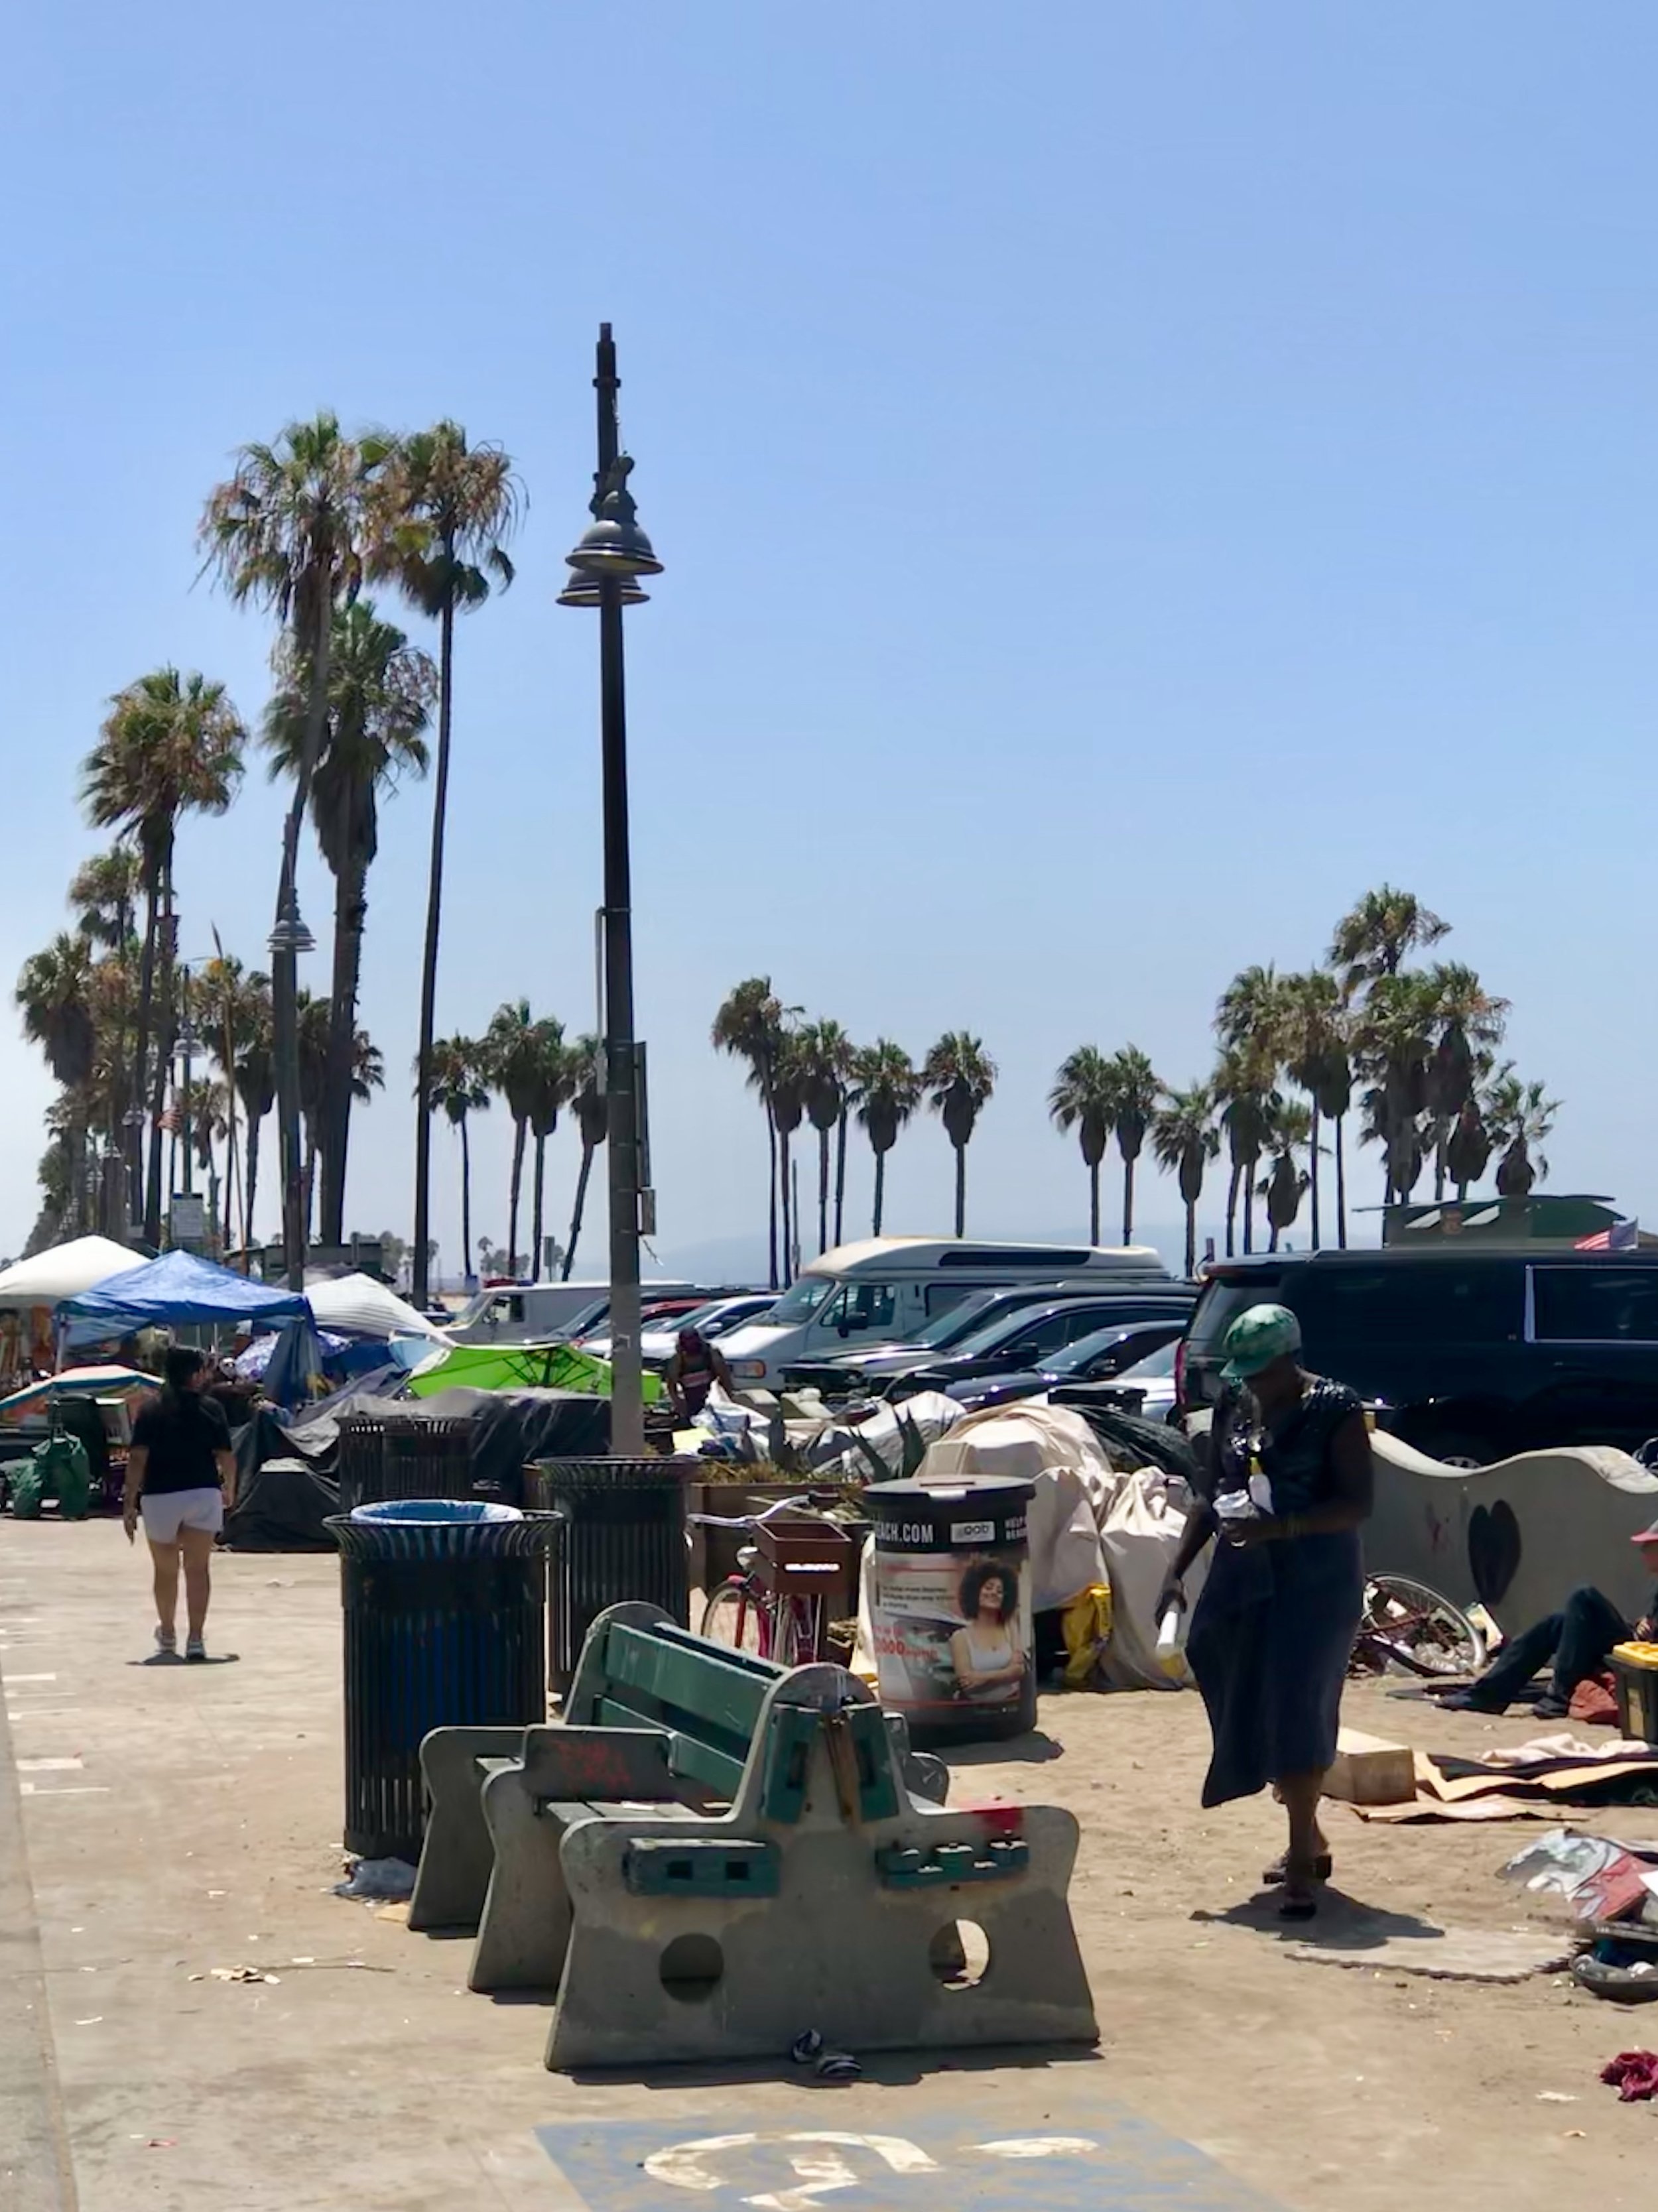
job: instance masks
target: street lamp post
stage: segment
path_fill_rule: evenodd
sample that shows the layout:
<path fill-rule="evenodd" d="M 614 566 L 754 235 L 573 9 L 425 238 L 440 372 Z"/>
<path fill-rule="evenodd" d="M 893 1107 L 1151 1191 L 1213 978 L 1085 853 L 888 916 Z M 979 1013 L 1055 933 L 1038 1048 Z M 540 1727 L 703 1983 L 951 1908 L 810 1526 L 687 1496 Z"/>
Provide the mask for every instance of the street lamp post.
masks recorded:
<path fill-rule="evenodd" d="M 277 1095 L 284 1254 L 288 1288 L 297 1291 L 304 1289 L 305 1231 L 302 1185 L 297 1018 L 297 956 L 314 948 L 314 939 L 300 915 L 290 850 L 286 853 L 277 919 L 267 942 L 272 960 L 273 1041 Z"/>
<path fill-rule="evenodd" d="M 604 871 L 604 1015 L 610 1249 L 611 1450 L 619 1456 L 638 1456 L 644 1448 L 640 1333 L 641 1176 L 637 1044 L 634 1030 L 623 607 L 646 599 L 636 579 L 662 572 L 648 538 L 639 525 L 627 482 L 633 463 L 620 449 L 617 404 L 619 386 L 611 325 L 603 324 L 596 349 L 597 466 L 590 511 L 594 520 L 567 559 L 572 573 L 559 605 L 597 608 L 600 616 Z"/>

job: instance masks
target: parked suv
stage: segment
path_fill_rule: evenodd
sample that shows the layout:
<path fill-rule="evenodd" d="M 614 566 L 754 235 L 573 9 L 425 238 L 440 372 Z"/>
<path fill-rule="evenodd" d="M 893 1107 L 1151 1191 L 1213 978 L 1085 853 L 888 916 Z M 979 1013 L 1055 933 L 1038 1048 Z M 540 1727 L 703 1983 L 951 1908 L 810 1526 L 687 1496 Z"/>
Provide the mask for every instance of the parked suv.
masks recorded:
<path fill-rule="evenodd" d="M 1346 1383 L 1378 1406 L 1381 1424 L 1435 1458 L 1482 1465 L 1518 1451 L 1559 1444 L 1611 1443 L 1631 1451 L 1658 1431 L 1658 1251 L 1604 1255 L 1532 1245 L 1521 1249 L 1450 1245 L 1417 1251 L 1318 1252 L 1225 1261 L 1216 1264 L 1198 1303 L 1182 1354 L 1180 1398 L 1186 1410 L 1212 1404 L 1218 1394 L 1226 1328 L 1243 1308 L 1265 1300 L 1289 1306 L 1301 1321 L 1307 1367 Z"/>

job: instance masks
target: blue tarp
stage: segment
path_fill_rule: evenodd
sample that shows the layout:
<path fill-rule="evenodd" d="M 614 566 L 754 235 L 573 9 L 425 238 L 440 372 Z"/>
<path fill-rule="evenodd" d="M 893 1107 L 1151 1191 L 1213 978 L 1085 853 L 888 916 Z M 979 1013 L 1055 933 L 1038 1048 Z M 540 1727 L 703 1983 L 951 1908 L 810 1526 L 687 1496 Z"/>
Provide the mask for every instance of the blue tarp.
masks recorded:
<path fill-rule="evenodd" d="M 69 1324 L 76 1339 L 83 1341 L 96 1329 L 114 1337 L 146 1327 L 280 1320 L 290 1316 L 310 1316 L 304 1294 L 268 1285 L 182 1250 L 173 1250 L 154 1261 L 107 1278 L 94 1288 L 60 1303 L 55 1310 L 59 1322 Z"/>

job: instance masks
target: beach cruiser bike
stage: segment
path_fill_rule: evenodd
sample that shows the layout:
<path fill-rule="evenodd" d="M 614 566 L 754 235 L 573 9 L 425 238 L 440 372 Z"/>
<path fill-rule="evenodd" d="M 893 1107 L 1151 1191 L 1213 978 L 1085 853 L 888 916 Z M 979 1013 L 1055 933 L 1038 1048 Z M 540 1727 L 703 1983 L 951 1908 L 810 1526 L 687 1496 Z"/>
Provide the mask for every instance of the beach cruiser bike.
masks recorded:
<path fill-rule="evenodd" d="M 849 1613 L 856 1608 L 856 1542 L 845 1526 L 823 1509 L 844 1496 L 839 1491 L 823 1491 L 778 1499 L 754 1514 L 733 1516 L 698 1514 L 689 1516 L 692 1524 L 710 1529 L 739 1530 L 753 1538 L 737 1551 L 737 1569 L 707 1594 L 700 1625 L 703 1637 L 789 1668 L 823 1656 L 837 1605 Z"/>

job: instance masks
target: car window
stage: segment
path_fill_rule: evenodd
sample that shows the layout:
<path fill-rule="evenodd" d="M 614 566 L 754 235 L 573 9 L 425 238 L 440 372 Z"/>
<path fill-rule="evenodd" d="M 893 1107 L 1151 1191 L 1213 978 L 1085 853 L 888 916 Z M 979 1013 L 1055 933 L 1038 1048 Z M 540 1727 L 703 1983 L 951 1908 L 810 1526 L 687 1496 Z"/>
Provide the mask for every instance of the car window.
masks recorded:
<path fill-rule="evenodd" d="M 1121 1370 L 1115 1379 L 1128 1382 L 1149 1381 L 1170 1377 L 1174 1374 L 1179 1346 L 1176 1339 L 1147 1356 L 1132 1367 Z"/>
<path fill-rule="evenodd" d="M 1330 1263 L 1252 1270 L 1214 1281 L 1201 1297 L 1190 1332 L 1189 1351 L 1198 1358 L 1219 1358 L 1226 1331 L 1239 1313 L 1255 1303 L 1273 1302 L 1290 1307 L 1302 1323 L 1304 1358 L 1311 1368 L 1339 1373 L 1356 1346 L 1368 1351 L 1387 1346 L 1487 1343 L 1519 1338 L 1523 1319 L 1523 1271 L 1511 1261 L 1391 1261 L 1380 1257 L 1373 1263 Z"/>
<path fill-rule="evenodd" d="M 896 1294 L 893 1285 L 867 1283 L 847 1284 L 821 1315 L 821 1323 L 839 1332 L 867 1334 L 875 1331 L 889 1331 L 894 1325 Z"/>
<path fill-rule="evenodd" d="M 993 1308 L 997 1295 L 989 1290 L 962 1294 L 940 1306 L 934 1305 L 934 1292 L 928 1291 L 930 1321 L 910 1340 L 917 1346 L 931 1348 L 957 1342 L 980 1325 L 987 1311 Z"/>
<path fill-rule="evenodd" d="M 1143 1358 L 1149 1349 L 1166 1340 L 1172 1344 L 1180 1334 L 1179 1322 L 1171 1322 L 1119 1334 L 1114 1331 L 1103 1340 L 1097 1336 L 1080 1340 L 1056 1357 L 1052 1369 L 1084 1380 L 1108 1380 Z"/>
<path fill-rule="evenodd" d="M 839 1287 L 832 1278 L 802 1275 L 779 1297 L 768 1316 L 768 1323 L 787 1326 L 801 1323 L 810 1318 L 835 1295 Z"/>
<path fill-rule="evenodd" d="M 1537 1341 L 1615 1343 L 1658 1343 L 1658 1269 L 1603 1267 L 1596 1265 L 1570 1267 L 1536 1267 L 1533 1270 L 1533 1335 Z"/>
<path fill-rule="evenodd" d="M 1271 1301 L 1292 1302 L 1285 1294 L 1277 1269 L 1251 1269 L 1241 1276 L 1219 1276 L 1211 1279 L 1202 1292 L 1194 1311 L 1189 1334 L 1189 1352 L 1199 1357 L 1219 1357 L 1227 1329 L 1240 1313 L 1253 1304 Z"/>

